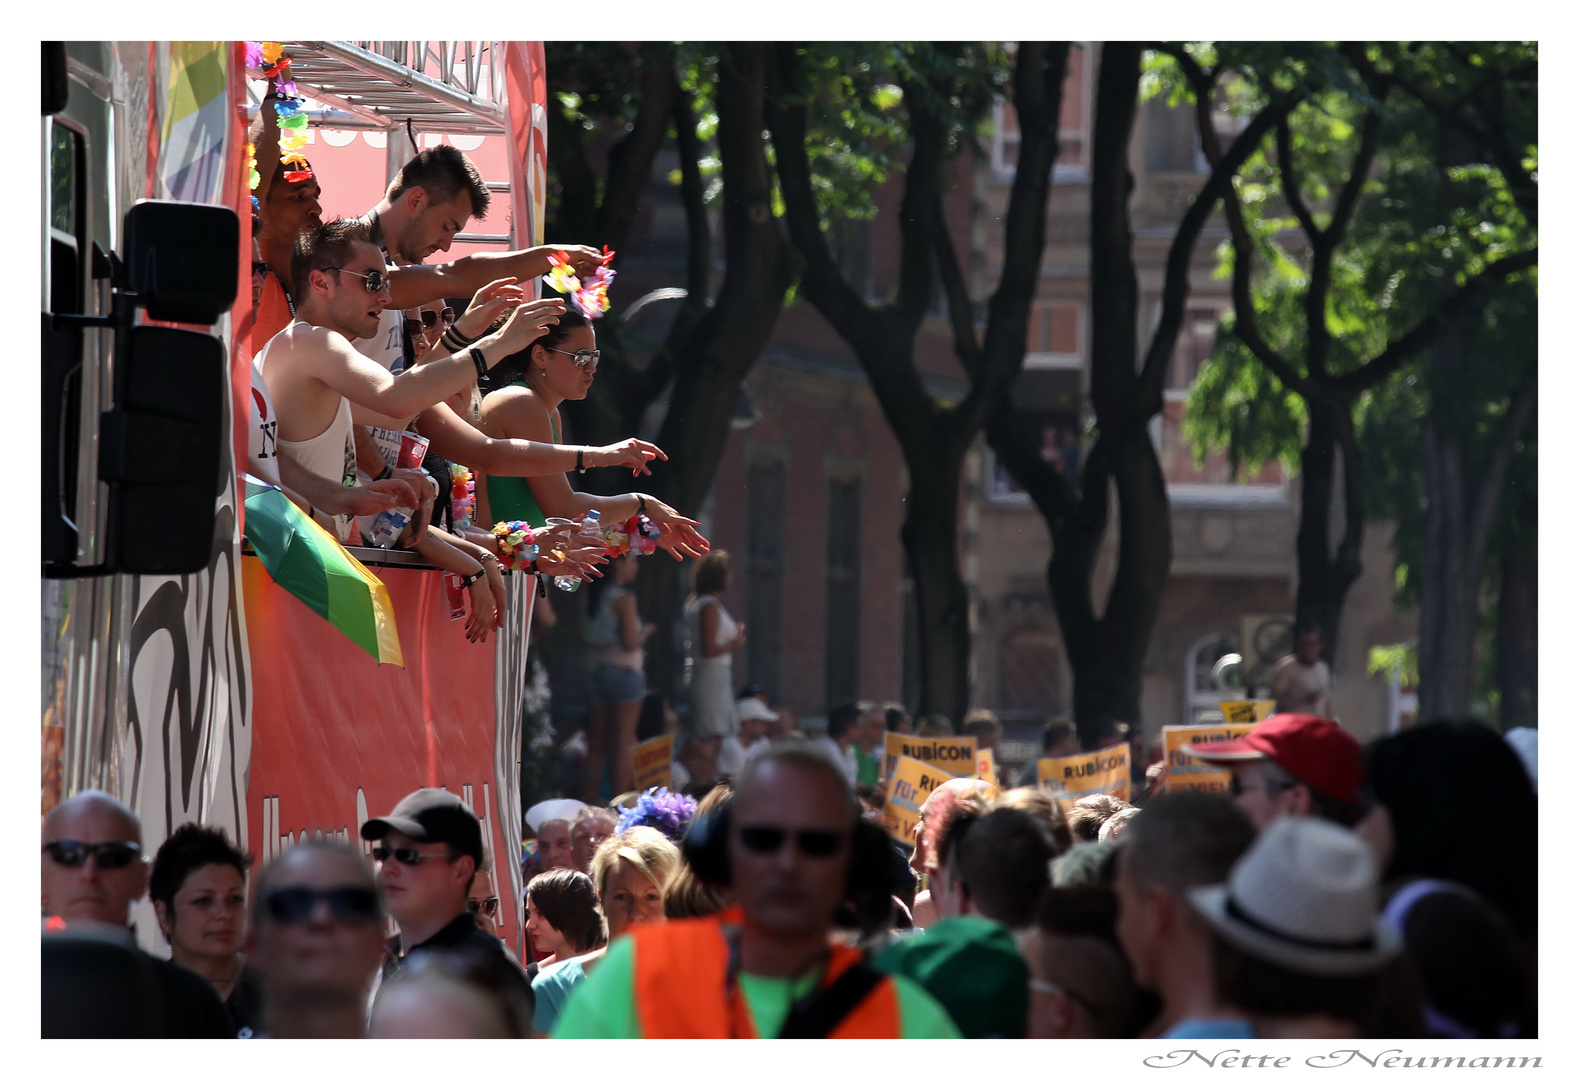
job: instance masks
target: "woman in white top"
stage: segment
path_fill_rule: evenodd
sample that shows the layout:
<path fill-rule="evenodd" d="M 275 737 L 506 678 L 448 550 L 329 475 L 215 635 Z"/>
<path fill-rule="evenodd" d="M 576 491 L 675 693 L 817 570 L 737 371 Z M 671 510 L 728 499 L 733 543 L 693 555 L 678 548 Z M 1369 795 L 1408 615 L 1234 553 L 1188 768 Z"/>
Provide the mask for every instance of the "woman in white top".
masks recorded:
<path fill-rule="evenodd" d="M 733 692 L 732 655 L 744 645 L 746 628 L 744 622 L 736 624 L 717 597 L 728 588 L 732 577 L 728 551 L 715 550 L 699 559 L 694 574 L 694 590 L 684 607 L 691 664 L 689 675 L 689 693 L 692 711 L 688 730 L 698 734 L 721 739 L 735 732 L 737 725 Z"/>

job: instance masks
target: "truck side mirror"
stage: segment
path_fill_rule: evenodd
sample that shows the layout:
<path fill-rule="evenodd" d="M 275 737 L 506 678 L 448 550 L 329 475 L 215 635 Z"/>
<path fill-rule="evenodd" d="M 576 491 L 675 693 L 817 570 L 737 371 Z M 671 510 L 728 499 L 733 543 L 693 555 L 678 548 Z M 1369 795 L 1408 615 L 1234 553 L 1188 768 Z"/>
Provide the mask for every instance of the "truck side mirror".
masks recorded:
<path fill-rule="evenodd" d="M 237 215 L 230 207 L 160 200 L 140 200 L 125 214 L 126 287 L 153 320 L 212 325 L 234 304 L 237 292 L 240 227 Z"/>

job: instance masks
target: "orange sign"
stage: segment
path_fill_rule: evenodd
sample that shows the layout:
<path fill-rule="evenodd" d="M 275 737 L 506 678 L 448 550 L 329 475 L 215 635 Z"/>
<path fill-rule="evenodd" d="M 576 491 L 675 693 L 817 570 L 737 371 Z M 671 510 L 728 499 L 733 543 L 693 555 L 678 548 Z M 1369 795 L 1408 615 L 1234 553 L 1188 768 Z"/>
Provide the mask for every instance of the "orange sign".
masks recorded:
<path fill-rule="evenodd" d="M 1130 802 L 1130 747 L 1126 742 L 1104 750 L 1058 758 L 1039 759 L 1037 765 L 1039 788 L 1059 801 L 1066 812 L 1079 799 L 1095 794 L 1110 794 L 1126 802 Z"/>
<path fill-rule="evenodd" d="M 634 782 L 636 791 L 644 791 L 653 787 L 673 787 L 672 772 L 672 752 L 674 737 L 671 733 L 637 743 L 631 750 Z"/>
<path fill-rule="evenodd" d="M 1230 770 L 1200 760 L 1185 751 L 1185 747 L 1210 742 L 1221 742 L 1239 738 L 1255 728 L 1255 723 L 1226 723 L 1217 725 L 1195 725 L 1167 726 L 1163 727 L 1164 747 L 1167 762 L 1166 791 L 1201 790 L 1226 793 L 1229 789 Z"/>

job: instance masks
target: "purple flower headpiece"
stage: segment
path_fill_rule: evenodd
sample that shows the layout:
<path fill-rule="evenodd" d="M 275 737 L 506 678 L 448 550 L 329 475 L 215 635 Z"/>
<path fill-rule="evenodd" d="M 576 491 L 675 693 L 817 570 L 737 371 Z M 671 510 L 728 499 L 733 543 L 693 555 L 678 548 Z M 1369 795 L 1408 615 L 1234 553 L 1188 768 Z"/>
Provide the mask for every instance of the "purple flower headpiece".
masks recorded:
<path fill-rule="evenodd" d="M 622 833 L 635 826 L 645 825 L 655 828 L 677 844 L 697 811 L 697 801 L 678 792 L 671 792 L 666 786 L 646 790 L 639 797 L 635 807 L 621 810 L 616 833 Z"/>

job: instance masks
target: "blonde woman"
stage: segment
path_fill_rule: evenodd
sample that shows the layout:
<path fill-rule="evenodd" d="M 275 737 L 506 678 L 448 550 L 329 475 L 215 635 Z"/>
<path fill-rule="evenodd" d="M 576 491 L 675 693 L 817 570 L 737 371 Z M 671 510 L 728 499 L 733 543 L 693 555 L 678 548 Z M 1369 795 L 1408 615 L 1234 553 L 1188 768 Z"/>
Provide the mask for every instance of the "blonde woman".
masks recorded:
<path fill-rule="evenodd" d="M 663 901 L 664 887 L 682 863 L 679 849 L 655 828 L 636 825 L 600 844 L 591 864 L 591 874 L 607 924 L 610 943 L 636 926 L 666 922 Z M 541 969 L 531 985 L 535 996 L 534 1037 L 548 1037 L 571 992 L 606 953 L 606 947 Z"/>

